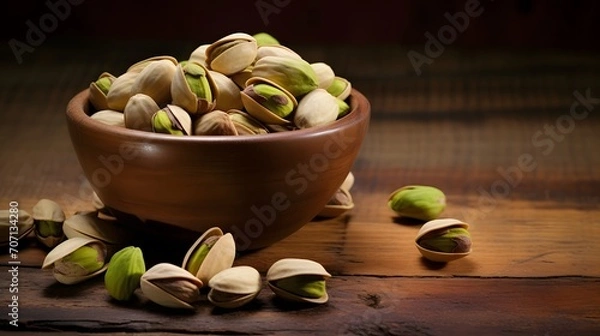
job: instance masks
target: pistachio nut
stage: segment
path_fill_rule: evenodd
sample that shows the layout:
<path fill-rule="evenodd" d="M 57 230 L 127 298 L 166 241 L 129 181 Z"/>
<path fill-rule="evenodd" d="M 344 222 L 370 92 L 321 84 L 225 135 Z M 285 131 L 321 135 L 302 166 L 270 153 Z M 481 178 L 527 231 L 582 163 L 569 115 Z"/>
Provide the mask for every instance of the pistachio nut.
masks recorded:
<path fill-rule="evenodd" d="M 96 81 L 90 83 L 89 90 L 90 93 L 89 100 L 96 110 L 103 110 L 108 109 L 107 95 L 113 82 L 115 81 L 116 77 L 109 73 L 103 72 Z"/>
<path fill-rule="evenodd" d="M 317 76 L 310 64 L 304 60 L 278 56 L 266 56 L 256 61 L 252 71 L 252 76 L 267 79 L 279 85 L 296 97 L 299 97 L 318 88 L 318 81 Z"/>
<path fill-rule="evenodd" d="M 241 93 L 242 102 L 247 112 L 256 119 L 266 124 L 285 125 L 290 124 L 290 120 L 284 118 L 291 116 L 298 104 L 296 98 L 289 92 L 279 85 L 269 80 L 263 78 L 253 77 L 246 82 L 246 87 Z"/>
<path fill-rule="evenodd" d="M 415 244 L 420 253 L 427 259 L 436 262 L 447 262 L 465 257 L 471 253 L 471 249 L 472 243 L 470 234 L 467 230 L 469 225 L 459 220 L 451 218 L 444 218 L 429 221 L 422 226 L 415 239 Z"/>
<path fill-rule="evenodd" d="M 131 97 L 124 109 L 124 120 L 126 128 L 144 131 L 152 131 L 152 117 L 160 108 L 153 98 L 147 95 L 139 93 Z"/>
<path fill-rule="evenodd" d="M 230 233 L 224 234 L 221 229 L 217 227 L 213 227 L 202 234 L 187 252 L 182 264 L 182 267 L 194 275 L 206 285 L 214 275 L 223 270 L 231 267 L 235 258 L 236 248 L 234 239 Z"/>
<path fill-rule="evenodd" d="M 260 48 L 262 46 L 273 45 L 278 45 L 280 44 L 278 40 L 276 38 L 269 34 L 265 32 L 260 32 L 253 35 L 254 39 L 256 40 L 257 44 Z"/>
<path fill-rule="evenodd" d="M 352 172 L 349 172 L 340 187 L 342 189 L 348 190 L 349 191 L 353 187 L 355 180 L 355 178 Z"/>
<path fill-rule="evenodd" d="M 343 188 L 339 188 L 330 199 L 323 209 L 319 212 L 318 216 L 330 218 L 337 217 L 354 208 L 354 205 L 352 197 L 349 191 Z"/>
<path fill-rule="evenodd" d="M 277 56 L 295 59 L 301 59 L 303 58 L 291 49 L 281 45 L 270 45 L 268 46 L 262 46 L 258 48 L 257 53 L 256 60 L 269 56 Z"/>
<path fill-rule="evenodd" d="M 198 47 L 190 54 L 189 61 L 197 63 L 207 67 L 208 65 L 206 62 L 206 51 L 210 45 L 211 44 L 203 44 Z"/>
<path fill-rule="evenodd" d="M 208 294 L 208 300 L 216 306 L 223 308 L 238 308 L 252 301 L 259 293 L 262 287 L 260 274 L 255 268 L 248 266 L 238 266 L 226 269 L 218 273 L 210 279 L 208 286 L 211 288 Z"/>
<path fill-rule="evenodd" d="M 135 291 L 140 285 L 140 279 L 146 270 L 142 251 L 139 247 L 129 246 L 118 251 L 111 257 L 104 280 L 106 289 L 111 297 L 120 301 L 125 301 L 130 299 Z"/>
<path fill-rule="evenodd" d="M 246 83 L 252 76 L 252 72 L 253 66 L 249 66 L 241 71 L 236 73 L 229 76 L 240 89 L 244 89 L 246 87 Z"/>
<path fill-rule="evenodd" d="M 306 259 L 287 258 L 276 261 L 269 269 L 266 276 L 268 285 L 275 294 L 283 299 L 293 301 L 321 304 L 328 301 L 328 295 L 326 291 L 326 278 L 332 277 L 322 265 L 312 260 Z"/>
<path fill-rule="evenodd" d="M 228 114 L 226 112 L 219 110 L 215 110 L 203 115 L 199 118 L 195 120 L 193 127 L 193 135 L 238 135 L 237 130 L 235 125 Z"/>
<path fill-rule="evenodd" d="M 210 69 L 217 71 L 225 75 L 230 75 L 241 71 L 253 63 L 256 57 L 257 51 L 257 43 L 253 36 L 243 33 L 235 33 L 226 36 L 214 42 L 206 49 L 207 63 Z"/>
<path fill-rule="evenodd" d="M 330 94 L 337 98 L 341 100 L 346 100 L 350 94 L 352 88 L 351 84 L 347 79 L 340 77 L 336 76 L 333 81 L 331 85 L 326 89 Z"/>
<path fill-rule="evenodd" d="M 138 74 L 131 86 L 132 94 L 142 93 L 149 96 L 160 106 L 171 102 L 171 84 L 176 71 L 177 66 L 170 60 L 157 60 L 155 61 L 151 61 Z"/>
<path fill-rule="evenodd" d="M 243 105 L 241 100 L 240 89 L 234 81 L 230 78 L 218 72 L 214 71 L 209 71 L 211 77 L 215 85 L 215 104 L 214 109 L 225 111 L 232 109 L 242 109 Z"/>
<path fill-rule="evenodd" d="M 139 74 L 135 72 L 128 72 L 121 75 L 115 79 L 109 89 L 107 96 L 107 105 L 108 109 L 119 111 L 123 111 L 129 100 L 133 95 L 132 87 Z"/>
<path fill-rule="evenodd" d="M 252 135 L 265 134 L 269 132 L 265 125 L 250 115 L 242 111 L 234 109 L 226 111 L 229 117 L 235 128 L 238 135 Z"/>
<path fill-rule="evenodd" d="M 89 117 L 100 122 L 104 124 L 112 126 L 125 127 L 125 120 L 124 113 L 122 112 L 108 109 L 104 109 L 96 112 Z"/>
<path fill-rule="evenodd" d="M 338 98 L 336 98 L 336 102 L 337 102 L 339 108 L 337 117 L 338 119 L 346 115 L 350 110 L 350 106 L 344 101 Z"/>
<path fill-rule="evenodd" d="M 43 262 L 42 269 L 52 269 L 55 279 L 61 283 L 66 284 L 73 284 L 81 282 L 97 275 L 105 271 L 107 267 L 105 262 L 106 258 L 106 248 L 102 242 L 97 240 L 88 238 L 78 237 L 66 240 L 55 247 L 47 254 Z"/>
<path fill-rule="evenodd" d="M 172 103 L 180 106 L 191 114 L 202 114 L 212 110 L 215 106 L 215 96 L 213 92 L 215 89 L 215 84 L 208 70 L 205 66 L 192 61 L 189 61 L 184 64 L 179 64 L 176 69 L 171 85 L 171 95 L 173 100 Z"/>
<path fill-rule="evenodd" d="M 336 120 L 339 112 L 339 107 L 336 98 L 323 89 L 315 89 L 302 98 L 299 103 L 294 116 L 294 124 L 300 128 L 308 128 L 327 124 Z"/>
<path fill-rule="evenodd" d="M 316 75 L 318 82 L 318 88 L 326 89 L 332 85 L 335 79 L 335 75 L 333 69 L 327 64 L 323 62 L 316 62 L 310 64 L 314 71 Z"/>
<path fill-rule="evenodd" d="M 189 114 L 185 110 L 178 106 L 169 104 L 164 108 L 158 111 L 151 117 L 152 131 L 158 133 L 162 133 L 176 135 L 191 135 L 192 122 Z"/>
<path fill-rule="evenodd" d="M 128 68 L 126 72 L 131 73 L 139 73 L 143 70 L 149 65 L 156 61 L 162 61 L 166 60 L 176 65 L 179 63 L 175 57 L 167 55 L 161 55 L 159 56 L 154 56 L 137 62 L 132 65 Z"/>
<path fill-rule="evenodd" d="M 173 308 L 193 309 L 192 303 L 200 300 L 200 290 L 203 286 L 203 282 L 186 270 L 174 265 L 167 263 L 159 263 L 147 270 L 140 278 L 140 287 L 145 296 L 150 300 L 162 306 Z"/>
<path fill-rule="evenodd" d="M 35 229 L 35 233 L 38 240 L 39 241 L 46 246 L 52 248 L 58 245 L 64 239 L 64 234 L 62 229 L 63 223 L 65 220 L 65 214 L 61 207 L 54 201 L 47 199 L 40 199 L 33 208 L 32 215 L 34 221 Z"/>
<path fill-rule="evenodd" d="M 107 252 L 109 257 L 129 242 L 132 238 L 130 233 L 115 220 L 111 220 L 103 219 L 98 216 L 98 212 L 93 211 L 91 212 L 76 214 L 66 219 L 63 226 L 65 236 L 69 239 L 77 237 L 81 237 L 98 240 L 102 241 L 107 248 Z"/>
<path fill-rule="evenodd" d="M 444 193 L 436 187 L 420 185 L 409 185 L 398 189 L 389 195 L 388 206 L 399 215 L 426 221 L 437 218 L 443 211 L 446 205 L 446 199 Z"/>
<path fill-rule="evenodd" d="M 28 235 L 34 229 L 34 221 L 30 214 L 24 210 L 19 209 L 18 212 L 12 212 L 9 210 L 0 210 L 0 247 L 8 245 L 13 237 L 20 239 Z"/>

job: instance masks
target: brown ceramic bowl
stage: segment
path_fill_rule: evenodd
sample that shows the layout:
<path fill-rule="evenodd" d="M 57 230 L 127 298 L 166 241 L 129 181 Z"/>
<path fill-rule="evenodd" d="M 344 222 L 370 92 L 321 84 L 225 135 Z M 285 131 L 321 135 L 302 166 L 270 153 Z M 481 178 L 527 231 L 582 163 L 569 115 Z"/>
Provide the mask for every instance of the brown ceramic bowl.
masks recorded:
<path fill-rule="evenodd" d="M 88 117 L 93 110 L 88 101 L 89 91 L 84 90 L 69 101 L 66 114 L 71 140 L 84 173 L 99 197 L 115 214 L 140 232 L 157 235 L 166 239 L 195 239 L 200 233 L 215 225 L 233 234 L 239 251 L 264 247 L 274 243 L 292 234 L 308 222 L 321 210 L 343 181 L 353 165 L 368 127 L 370 114 L 370 104 L 362 94 L 354 89 L 350 96 L 351 113 L 326 126 L 257 136 L 194 136 L 182 137 L 140 131 L 105 125 Z"/>

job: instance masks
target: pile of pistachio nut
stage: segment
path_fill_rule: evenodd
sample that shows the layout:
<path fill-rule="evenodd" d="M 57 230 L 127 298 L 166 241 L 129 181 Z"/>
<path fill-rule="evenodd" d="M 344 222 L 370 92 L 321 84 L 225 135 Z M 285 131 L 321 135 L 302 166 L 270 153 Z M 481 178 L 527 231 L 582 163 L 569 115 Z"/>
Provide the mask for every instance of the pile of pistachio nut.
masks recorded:
<path fill-rule="evenodd" d="M 90 101 L 96 111 L 90 117 L 104 123 L 139 130 L 177 135 L 253 135 L 307 128 L 330 123 L 349 113 L 350 107 L 346 101 L 351 91 L 350 81 L 336 75 L 330 66 L 323 62 L 309 63 L 291 49 L 282 45 L 273 37 L 265 32 L 252 35 L 244 33 L 232 33 L 210 44 L 203 44 L 193 51 L 187 60 L 179 61 L 173 56 L 156 56 L 137 62 L 117 77 L 109 73 L 102 73 L 98 79 L 90 84 Z"/>
<path fill-rule="evenodd" d="M 388 207 L 402 217 L 407 217 L 425 222 L 420 229 L 415 239 L 415 245 L 424 258 L 436 262 L 447 262 L 465 257 L 470 254 L 472 245 L 471 236 L 468 231 L 469 225 L 462 221 L 452 218 L 438 218 L 446 207 L 446 196 L 441 190 L 433 186 L 421 185 L 408 185 L 397 189 L 388 196 Z"/>
<path fill-rule="evenodd" d="M 50 249 L 43 262 L 42 269 L 51 270 L 55 279 L 62 284 L 72 285 L 103 274 L 105 287 L 110 297 L 120 301 L 130 300 L 139 288 L 145 298 L 165 307 L 193 310 L 204 301 L 208 301 L 215 306 L 228 309 L 240 307 L 254 300 L 264 287 L 261 275 L 255 268 L 245 265 L 234 265 L 236 254 L 236 246 L 232 235 L 215 226 L 204 232 L 188 250 L 180 265 L 158 263 L 147 269 L 142 250 L 138 247 L 130 245 L 134 238 L 95 195 L 93 203 L 95 210 L 76 213 L 68 218 L 58 203 L 44 198 L 33 207 L 33 215 L 19 209 L 19 237 L 23 237 L 34 231 L 38 240 Z M 287 301 L 320 304 L 326 303 L 329 298 L 326 288 L 326 279 L 331 276 L 322 265 L 313 260 L 296 258 L 285 258 L 274 262 L 265 275 L 267 285 L 277 297 Z M 0 227 L 8 233 L 3 237 L 8 237 L 10 211 L 3 209 L 0 213 Z"/>

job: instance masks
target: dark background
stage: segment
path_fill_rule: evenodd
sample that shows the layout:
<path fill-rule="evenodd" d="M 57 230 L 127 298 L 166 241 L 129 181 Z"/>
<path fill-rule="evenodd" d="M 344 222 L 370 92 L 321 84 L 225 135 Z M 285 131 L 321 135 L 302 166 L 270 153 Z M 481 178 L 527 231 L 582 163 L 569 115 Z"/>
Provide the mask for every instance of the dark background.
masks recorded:
<path fill-rule="evenodd" d="M 464 9 L 467 0 L 447 1 L 417 0 L 382 1 L 378 0 L 356 1 L 281 0 L 219 1 L 190 1 L 180 0 L 166 1 L 70 0 L 81 4 L 72 5 L 66 0 L 49 0 L 53 3 L 69 3 L 70 13 L 64 20 L 58 22 L 56 29 L 47 34 L 47 42 L 69 41 L 82 44 L 99 41 L 138 39 L 157 41 L 185 41 L 198 44 L 211 42 L 231 32 L 240 31 L 251 33 L 267 30 L 285 44 L 384 44 L 423 45 L 426 41 L 424 33 L 428 31 L 435 35 L 440 28 L 448 23 L 444 16 L 446 12 L 453 14 Z M 600 9 L 599 2 L 590 0 L 557 1 L 511 0 L 480 0 L 484 13 L 476 18 L 471 18 L 468 29 L 458 37 L 452 46 L 459 47 L 519 48 L 554 48 L 578 50 L 600 49 L 598 25 Z M 7 1 L 3 3 L 1 36 L 6 41 L 13 39 L 24 41 L 28 28 L 26 23 L 29 19 L 38 26 L 41 17 L 50 11 L 45 1 Z M 273 10 L 265 21 L 258 9 L 259 4 L 266 13 L 270 5 Z M 11 56 L 12 52 L 5 41 L 4 54 Z M 275 7 L 278 2 L 282 8 Z"/>

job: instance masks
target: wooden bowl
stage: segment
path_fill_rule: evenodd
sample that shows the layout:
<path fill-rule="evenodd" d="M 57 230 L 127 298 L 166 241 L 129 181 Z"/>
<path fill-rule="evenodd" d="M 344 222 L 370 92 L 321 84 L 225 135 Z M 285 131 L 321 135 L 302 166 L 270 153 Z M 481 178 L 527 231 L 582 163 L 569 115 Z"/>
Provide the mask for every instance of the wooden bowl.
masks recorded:
<path fill-rule="evenodd" d="M 329 125 L 294 131 L 254 136 L 177 136 L 140 131 L 106 125 L 90 118 L 93 109 L 89 103 L 89 90 L 84 90 L 71 99 L 68 105 L 66 115 L 71 140 L 83 171 L 102 202 L 134 229 L 142 233 L 154 234 L 164 239 L 194 241 L 200 233 L 215 225 L 233 234 L 239 251 L 268 246 L 292 234 L 312 219 L 324 206 L 344 180 L 355 161 L 369 124 L 370 104 L 362 94 L 353 89 L 349 99 L 352 112 Z"/>

